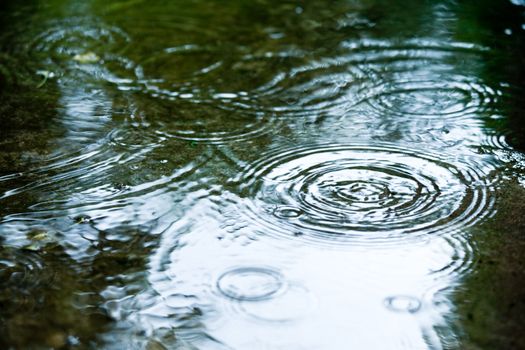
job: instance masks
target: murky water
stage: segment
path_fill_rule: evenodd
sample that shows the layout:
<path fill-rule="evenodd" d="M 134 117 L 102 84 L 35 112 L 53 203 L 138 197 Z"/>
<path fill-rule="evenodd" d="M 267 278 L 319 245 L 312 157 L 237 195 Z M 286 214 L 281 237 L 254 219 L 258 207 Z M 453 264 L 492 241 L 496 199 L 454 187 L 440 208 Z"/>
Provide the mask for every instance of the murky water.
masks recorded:
<path fill-rule="evenodd" d="M 486 18 L 490 5 L 474 2 L 291 1 L 125 1 L 31 0 L 0 4 L 0 346 L 9 349 L 421 349 L 495 348 L 477 340 L 455 292 L 473 289 L 468 279 L 479 272 L 484 240 L 502 228 L 490 220 L 506 212 L 499 197 L 510 181 L 523 191 L 524 176 L 522 111 L 524 4 L 519 1 L 498 3 L 499 19 Z"/>

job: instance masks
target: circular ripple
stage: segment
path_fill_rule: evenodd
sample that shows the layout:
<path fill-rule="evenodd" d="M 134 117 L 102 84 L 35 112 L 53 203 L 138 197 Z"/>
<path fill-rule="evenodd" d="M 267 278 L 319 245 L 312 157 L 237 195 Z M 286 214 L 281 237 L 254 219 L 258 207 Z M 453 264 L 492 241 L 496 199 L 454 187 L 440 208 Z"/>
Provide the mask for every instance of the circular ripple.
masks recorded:
<path fill-rule="evenodd" d="M 309 147 L 293 149 L 275 153 L 252 166 L 239 180 L 242 192 L 248 191 L 253 199 L 244 201 L 242 211 L 248 215 L 250 220 L 257 223 L 264 234 L 278 233 L 289 237 L 300 236 L 321 243 L 361 242 L 369 239 L 376 240 L 413 238 L 425 234 L 449 233 L 473 224 L 489 214 L 493 203 L 484 178 L 484 171 L 472 160 L 463 160 L 471 166 L 466 167 L 450 163 L 438 155 L 422 153 L 385 145 L 374 146 L 356 145 L 314 145 Z"/>
<path fill-rule="evenodd" d="M 220 276 L 217 282 L 217 287 L 222 294 L 232 299 L 243 301 L 256 301 L 268 299 L 280 291 L 284 284 L 282 276 L 278 272 L 265 268 L 249 267 L 237 268 L 229 271 Z"/>
<path fill-rule="evenodd" d="M 484 112 L 494 105 L 497 95 L 495 91 L 481 83 L 465 81 L 463 77 L 452 76 L 443 81 L 403 81 L 386 83 L 376 88 L 371 97 L 367 98 L 366 101 L 376 114 L 385 115 L 412 116 L 433 118 L 434 117 L 459 117 Z"/>
<path fill-rule="evenodd" d="M 169 48 L 159 52 L 153 53 L 139 63 L 135 69 L 135 73 L 138 80 L 143 86 L 142 90 L 154 97 L 166 98 L 171 99 L 176 98 L 187 99 L 192 97 L 199 92 L 198 86 L 193 86 L 201 79 L 212 73 L 220 67 L 222 62 L 218 61 L 219 53 L 210 48 L 196 45 L 184 45 L 179 47 Z"/>
<path fill-rule="evenodd" d="M 364 92 L 373 87 L 373 83 L 377 80 L 377 75 L 369 70 L 363 69 L 352 62 L 344 62 L 337 57 L 310 61 L 291 68 L 288 72 L 276 75 L 271 81 L 254 91 L 257 98 L 269 104 L 271 110 L 280 112 L 287 116 L 338 115 L 339 116 L 366 98 Z"/>
<path fill-rule="evenodd" d="M 475 253 L 471 237 L 467 235 L 459 233 L 459 234 L 450 235 L 450 237 L 442 237 L 442 241 L 437 241 L 433 244 L 440 249 L 440 254 L 446 256 L 447 258 L 442 266 L 438 266 L 430 272 L 437 278 L 446 278 L 451 276 L 455 276 L 458 278 L 467 274 L 472 271 L 475 260 Z"/>
<path fill-rule="evenodd" d="M 356 108 L 360 110 L 365 107 L 362 114 L 383 117 L 391 115 L 424 118 L 434 118 L 438 117 L 455 118 L 493 112 L 500 93 L 477 79 L 477 71 L 472 69 L 476 62 L 480 62 L 484 48 L 462 43 L 449 43 L 433 40 L 411 40 L 399 42 L 371 40 L 363 40 L 343 44 L 335 57 L 311 58 L 305 62 L 295 61 L 287 71 L 276 74 L 272 80 L 254 91 L 258 99 L 271 101 L 271 109 L 289 116 L 326 115 L 341 116 Z"/>
<path fill-rule="evenodd" d="M 500 93 L 477 79 L 476 63 L 480 62 L 484 48 L 464 43 L 449 43 L 425 39 L 400 42 L 387 42 L 366 40 L 361 42 L 350 42 L 343 45 L 351 53 L 343 61 L 356 64 L 364 71 L 376 72 L 376 82 L 373 87 L 368 87 L 360 92 L 368 112 L 382 117 L 390 115 L 424 118 L 455 118 L 493 111 Z"/>
<path fill-rule="evenodd" d="M 58 76 L 73 74 L 75 79 L 86 76 L 98 81 L 102 80 L 114 84 L 123 89 L 129 89 L 129 85 L 133 83 L 135 78 L 133 73 L 134 63 L 122 55 L 131 41 L 130 37 L 118 27 L 107 25 L 92 18 L 73 18 L 63 21 L 52 21 L 41 26 L 46 29 L 37 33 L 20 33 L 21 38 L 26 40 L 17 49 L 27 63 L 34 71 L 44 70 Z M 69 82 L 70 87 L 75 85 Z"/>
<path fill-rule="evenodd" d="M 493 110 L 500 93 L 477 79 L 478 71 L 472 68 L 478 62 L 482 62 L 481 55 L 485 48 L 463 43 L 453 43 L 431 40 L 399 41 L 362 40 L 344 43 L 337 51 L 337 55 L 331 57 L 311 58 L 305 62 L 295 61 L 287 71 L 276 74 L 270 82 L 255 90 L 258 98 L 272 101 L 272 108 L 288 115 L 299 116 L 318 114 L 341 116 L 359 106 L 368 106 L 365 110 L 381 117 L 392 114 L 413 117 L 459 117 Z"/>
<path fill-rule="evenodd" d="M 183 45 L 158 52 L 140 62 L 135 71 L 141 93 L 153 98 L 153 102 L 168 101 L 167 108 L 174 112 L 165 112 L 167 133 L 176 138 L 217 143 L 250 138 L 264 134 L 276 129 L 282 117 L 297 116 L 311 116 L 338 112 L 339 107 L 348 108 L 361 101 L 357 88 L 363 89 L 365 84 L 374 81 L 353 64 L 339 64 L 338 58 L 307 59 L 304 52 L 292 50 L 280 52 L 267 52 L 259 54 L 245 54 L 235 49 L 227 56 L 218 48 L 193 45 Z"/>
<path fill-rule="evenodd" d="M 12 285 L 14 286 L 23 282 L 25 286 L 29 286 L 38 285 L 40 280 L 42 279 L 41 273 L 43 268 L 42 263 L 38 257 L 38 254 L 27 251 L 22 251 L 12 248 L 0 248 L 0 280 L 2 281 L 2 285 L 7 286 Z"/>
<path fill-rule="evenodd" d="M 186 45 L 165 49 L 140 61 L 135 70 L 137 89 L 153 99 L 155 104 L 159 99 L 171 101 L 171 112 L 165 112 L 167 135 L 183 139 L 219 143 L 258 136 L 276 128 L 275 120 L 283 117 L 342 116 L 355 109 L 362 110 L 362 116 L 384 117 L 391 115 L 409 117 L 432 118 L 439 117 L 456 118 L 483 112 L 491 108 L 497 97 L 496 91 L 476 80 L 459 66 L 458 62 L 474 60 L 482 49 L 459 43 L 447 43 L 432 41 L 411 41 L 396 43 L 366 40 L 345 44 L 331 57 L 312 57 L 298 49 L 294 50 L 242 54 L 242 50 L 234 50 L 228 55 L 224 55 L 223 50 L 212 46 Z"/>
<path fill-rule="evenodd" d="M 228 56 L 224 56 L 224 51 L 216 47 L 193 45 L 183 45 L 157 52 L 140 61 L 135 70 L 138 94 L 136 99 L 150 115 L 155 111 L 155 122 L 161 122 L 158 126 L 167 136 L 186 140 L 210 143 L 219 143 L 252 138 L 267 133 L 276 128 L 278 112 L 267 106 L 269 102 L 257 95 L 256 90 L 284 68 L 276 62 L 284 58 L 266 57 L 259 59 L 253 57 L 244 58 L 234 50 Z"/>
<path fill-rule="evenodd" d="M 244 140 L 263 135 L 278 127 L 279 122 L 274 114 L 269 114 L 263 111 L 259 111 L 250 104 L 241 103 L 230 97 L 226 98 L 219 96 L 212 100 L 192 95 L 187 98 L 162 99 L 150 98 L 142 96 L 136 96 L 135 103 L 137 107 L 137 113 L 151 124 L 149 128 L 154 134 L 164 137 L 198 142 L 218 144 L 227 142 Z"/>
<path fill-rule="evenodd" d="M 124 49 L 130 40 L 128 36 L 120 29 L 85 19 L 76 18 L 63 22 L 59 22 L 49 28 L 35 37 L 27 49 L 32 54 L 41 54 L 59 64 L 72 59 L 77 55 L 84 55 L 92 53 L 102 59 L 106 58 L 105 53 Z M 90 55 L 85 57 L 95 57 Z"/>
<path fill-rule="evenodd" d="M 0 303 L 25 310 L 29 310 L 38 302 L 39 298 L 32 293 L 42 286 L 52 282 L 54 278 L 53 272 L 44 269 L 44 264 L 38 253 L 27 250 L 23 250 L 12 248 L 0 248 Z"/>

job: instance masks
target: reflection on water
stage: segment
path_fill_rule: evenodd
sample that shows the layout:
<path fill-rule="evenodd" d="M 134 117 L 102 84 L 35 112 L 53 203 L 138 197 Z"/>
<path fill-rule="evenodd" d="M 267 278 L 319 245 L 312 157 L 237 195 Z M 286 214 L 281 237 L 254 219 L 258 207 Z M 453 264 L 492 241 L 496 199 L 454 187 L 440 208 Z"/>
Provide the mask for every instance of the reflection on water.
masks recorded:
<path fill-rule="evenodd" d="M 289 1 L 178 1 L 160 5 L 138 0 L 107 2 L 100 1 L 33 0 L 0 6 L 0 121 L 2 125 L 0 145 L 0 345 L 5 348 L 210 349 L 461 349 L 466 331 L 459 322 L 453 294 L 474 271 L 479 253 L 473 233 L 499 212 L 498 195 L 503 182 L 519 172 L 518 152 L 509 145 L 498 123 L 505 120 L 520 87 L 501 73 L 486 73 L 502 54 L 485 38 L 482 24 L 469 28 L 481 37 L 461 29 L 469 19 L 462 7 L 449 2 L 423 3 L 356 1 L 298 3 Z"/>

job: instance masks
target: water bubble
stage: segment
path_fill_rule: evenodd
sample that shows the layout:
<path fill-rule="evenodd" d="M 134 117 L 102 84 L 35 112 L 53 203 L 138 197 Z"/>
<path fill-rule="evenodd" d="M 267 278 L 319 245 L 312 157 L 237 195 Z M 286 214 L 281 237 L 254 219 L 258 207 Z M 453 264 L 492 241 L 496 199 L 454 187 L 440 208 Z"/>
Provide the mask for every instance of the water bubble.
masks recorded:
<path fill-rule="evenodd" d="M 302 213 L 300 209 L 292 207 L 284 206 L 283 206 L 276 208 L 274 211 L 274 215 L 278 217 L 279 218 L 295 218 L 299 217 Z"/>
<path fill-rule="evenodd" d="M 420 300 L 412 296 L 400 295 L 395 296 L 387 297 L 384 301 L 385 306 L 390 310 L 396 312 L 406 312 L 413 313 L 417 312 L 421 308 L 421 304 Z"/>
<path fill-rule="evenodd" d="M 241 301 L 258 301 L 267 299 L 273 296 L 280 291 L 284 284 L 282 276 L 277 272 L 270 269 L 258 267 L 244 267 L 230 270 L 220 276 L 217 282 L 217 287 L 222 294 L 230 298 Z"/>

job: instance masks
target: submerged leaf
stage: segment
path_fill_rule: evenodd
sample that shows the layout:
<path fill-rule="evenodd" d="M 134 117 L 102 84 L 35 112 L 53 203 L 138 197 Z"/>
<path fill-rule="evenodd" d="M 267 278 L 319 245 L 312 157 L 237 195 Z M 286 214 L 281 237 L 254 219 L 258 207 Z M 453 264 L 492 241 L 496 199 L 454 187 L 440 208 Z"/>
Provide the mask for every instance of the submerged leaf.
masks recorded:
<path fill-rule="evenodd" d="M 47 239 L 48 237 L 47 233 L 43 232 L 41 233 L 39 233 L 33 236 L 32 239 L 33 240 L 37 241 L 41 241 Z"/>
<path fill-rule="evenodd" d="M 42 247 L 38 244 L 37 243 L 33 243 L 22 247 L 23 250 L 31 251 L 35 252 L 36 251 L 40 251 Z"/>

